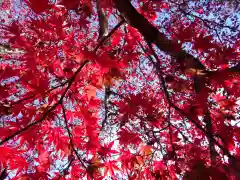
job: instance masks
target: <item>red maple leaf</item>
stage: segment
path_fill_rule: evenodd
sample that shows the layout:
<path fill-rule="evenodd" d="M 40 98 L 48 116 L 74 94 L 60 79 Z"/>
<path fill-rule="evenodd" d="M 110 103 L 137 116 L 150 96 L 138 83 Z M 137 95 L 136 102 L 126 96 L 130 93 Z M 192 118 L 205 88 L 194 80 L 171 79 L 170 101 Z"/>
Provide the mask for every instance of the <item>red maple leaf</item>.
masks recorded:
<path fill-rule="evenodd" d="M 113 141 L 108 144 L 104 144 L 106 145 L 101 146 L 98 152 L 100 155 L 105 156 L 109 155 L 110 157 L 112 154 L 116 154 L 119 152 L 115 150 L 112 150 L 112 146 L 114 145 L 114 141 Z"/>
<path fill-rule="evenodd" d="M 118 139 L 120 143 L 121 144 L 126 145 L 130 143 L 137 145 L 141 142 L 141 139 L 139 137 L 137 133 L 130 132 L 129 130 L 123 129 L 117 134 L 120 136 Z"/>
<path fill-rule="evenodd" d="M 180 4 L 175 2 L 114 0 L 95 1 L 89 0 L 25 0 L 21 2 L 4 0 L 1 7 L 0 46 L 0 179 L 4 177 L 15 179 L 105 179 L 109 176 L 113 179 L 120 177 L 134 180 L 139 179 L 239 179 L 239 115 L 240 75 L 238 26 L 236 12 L 229 15 L 229 11 L 237 11 L 237 4 L 223 1 L 190 1 Z M 95 37 L 105 26 L 109 33 L 100 40 Z M 95 8 L 99 2 L 101 8 Z"/>
<path fill-rule="evenodd" d="M 39 14 L 51 8 L 51 6 L 49 0 L 40 0 L 42 1 L 34 0 L 25 0 L 29 7 L 37 14 Z"/>

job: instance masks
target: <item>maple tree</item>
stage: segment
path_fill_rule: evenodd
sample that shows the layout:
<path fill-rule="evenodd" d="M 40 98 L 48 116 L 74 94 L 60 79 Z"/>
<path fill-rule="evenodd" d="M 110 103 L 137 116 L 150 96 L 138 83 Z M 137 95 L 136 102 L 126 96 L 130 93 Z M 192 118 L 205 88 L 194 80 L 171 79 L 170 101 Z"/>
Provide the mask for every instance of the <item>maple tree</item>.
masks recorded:
<path fill-rule="evenodd" d="M 240 55 L 240 17 L 238 3 L 233 0 L 225 1 L 129 0 L 61 0 L 55 2 L 47 0 L 3 0 L 1 2 L 0 49 L 0 179 L 103 179 L 109 177 L 113 179 L 183 179 L 187 180 L 202 179 L 216 180 L 223 179 L 240 179 L 240 128 L 239 124 L 240 100 Z"/>

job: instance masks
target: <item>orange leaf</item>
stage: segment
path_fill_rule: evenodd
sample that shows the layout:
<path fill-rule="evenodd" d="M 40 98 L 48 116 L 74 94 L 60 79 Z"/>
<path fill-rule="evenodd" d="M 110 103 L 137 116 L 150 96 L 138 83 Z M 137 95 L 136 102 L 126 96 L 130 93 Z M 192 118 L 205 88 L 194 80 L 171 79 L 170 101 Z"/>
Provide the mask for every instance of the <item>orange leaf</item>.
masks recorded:
<path fill-rule="evenodd" d="M 145 146 L 143 146 L 140 150 L 140 152 L 144 155 L 150 155 L 152 152 L 152 147 L 147 145 Z"/>
<path fill-rule="evenodd" d="M 91 99 L 91 97 L 95 98 L 96 96 L 96 92 L 97 88 L 91 85 L 89 85 L 85 87 L 85 91 L 88 97 L 88 99 Z"/>

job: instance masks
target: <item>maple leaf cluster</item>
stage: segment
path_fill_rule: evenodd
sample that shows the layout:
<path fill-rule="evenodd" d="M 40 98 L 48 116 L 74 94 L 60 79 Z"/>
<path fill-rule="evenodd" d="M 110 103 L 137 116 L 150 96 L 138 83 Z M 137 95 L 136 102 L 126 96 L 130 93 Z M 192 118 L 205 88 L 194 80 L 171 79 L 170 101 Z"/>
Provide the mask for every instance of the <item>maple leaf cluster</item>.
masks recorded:
<path fill-rule="evenodd" d="M 153 180 L 182 179 L 187 180 L 200 179 L 225 180 L 240 179 L 240 114 L 240 40 L 240 19 L 239 8 L 235 0 L 228 3 L 224 1 L 178 1 L 167 0 L 159 1 L 133 0 L 62 0 L 58 1 L 42 0 L 2 0 L 0 10 L 1 21 L 0 29 L 0 179 L 44 179 L 61 180 L 68 179 L 139 179 Z"/>

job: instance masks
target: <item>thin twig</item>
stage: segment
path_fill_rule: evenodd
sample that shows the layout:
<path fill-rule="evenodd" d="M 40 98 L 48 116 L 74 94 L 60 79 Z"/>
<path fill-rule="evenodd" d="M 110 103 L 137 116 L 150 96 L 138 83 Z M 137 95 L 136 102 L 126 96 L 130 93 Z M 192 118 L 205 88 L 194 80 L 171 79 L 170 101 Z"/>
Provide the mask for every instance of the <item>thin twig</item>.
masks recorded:
<path fill-rule="evenodd" d="M 68 164 L 67 167 L 61 170 L 61 173 L 63 173 L 63 175 L 60 174 L 59 178 L 57 179 L 59 180 L 64 176 L 67 171 L 68 173 L 68 171 L 72 164 L 75 159 L 73 157 Z"/>
<path fill-rule="evenodd" d="M 33 98 L 37 96 L 39 94 L 37 93 L 35 94 L 33 94 L 29 96 L 19 100 L 15 102 L 12 102 L 11 105 L 15 105 L 25 101 Z M 67 80 L 61 84 L 58 85 L 54 87 L 49 90 L 46 91 L 43 96 L 44 96 L 60 87 L 61 87 L 65 86 L 68 82 L 68 80 Z"/>
<path fill-rule="evenodd" d="M 156 72 L 162 84 L 163 89 L 167 100 L 170 106 L 173 107 L 173 108 L 192 122 L 195 126 L 196 127 L 206 135 L 206 137 L 211 138 L 215 144 L 221 149 L 223 153 L 229 157 L 233 163 L 232 164 L 233 169 L 237 172 L 239 171 L 239 167 L 237 167 L 237 164 L 238 160 L 232 155 L 231 154 L 227 149 L 220 144 L 216 140 L 215 138 L 212 139 L 212 137 L 213 135 L 209 133 L 206 129 L 202 127 L 202 125 L 198 123 L 198 122 L 191 118 L 191 116 L 178 107 L 171 101 L 170 96 L 167 89 L 166 83 L 163 77 L 160 73 L 161 73 L 161 70 L 158 64 L 159 60 L 157 60 L 157 63 L 152 64 L 155 66 L 156 70 Z M 150 49 L 152 49 L 151 44 L 148 43 Z"/>
<path fill-rule="evenodd" d="M 17 131 L 11 135 L 3 139 L 0 143 L 0 145 L 2 145 L 6 142 L 12 139 L 23 132 L 27 130 L 35 125 L 39 124 L 39 123 L 43 122 L 50 112 L 51 112 L 61 103 L 67 92 L 69 90 L 77 75 L 82 69 L 89 61 L 90 60 L 87 60 L 82 63 L 82 64 L 70 79 L 68 83 L 68 85 L 67 87 L 60 98 L 57 103 L 56 103 L 44 112 L 39 119 L 40 120 L 34 121 L 36 122 L 31 123 L 23 128 Z"/>
<path fill-rule="evenodd" d="M 103 36 L 102 38 L 94 50 L 95 51 L 97 51 L 102 44 L 117 30 L 125 21 L 126 20 L 121 20 L 112 30 L 107 36 Z"/>
<path fill-rule="evenodd" d="M 36 125 L 44 121 L 44 120 L 50 112 L 51 112 L 60 104 L 61 104 L 67 92 L 70 88 L 75 79 L 78 74 L 83 68 L 84 66 L 90 62 L 90 60 L 85 60 L 77 70 L 74 74 L 69 80 L 67 83 L 68 83 L 68 85 L 57 103 L 56 103 L 44 112 L 39 119 L 40 120 L 34 121 L 36 122 L 31 123 L 23 128 L 17 131 L 11 135 L 5 138 L 0 142 L 0 146 L 12 139 L 23 132 L 27 130 L 35 125 Z M 97 46 L 94 50 L 95 53 L 105 41 L 108 38 L 126 21 L 122 20 L 112 31 L 99 42 Z"/>
<path fill-rule="evenodd" d="M 68 136 L 70 141 L 70 145 L 73 151 L 77 157 L 77 158 L 84 168 L 87 170 L 87 168 L 83 161 L 79 155 L 77 151 L 74 147 L 73 139 L 72 134 L 68 126 L 67 118 L 66 115 L 65 108 L 63 104 L 64 103 L 61 103 L 63 114 L 65 125 L 65 126 L 67 130 Z"/>

